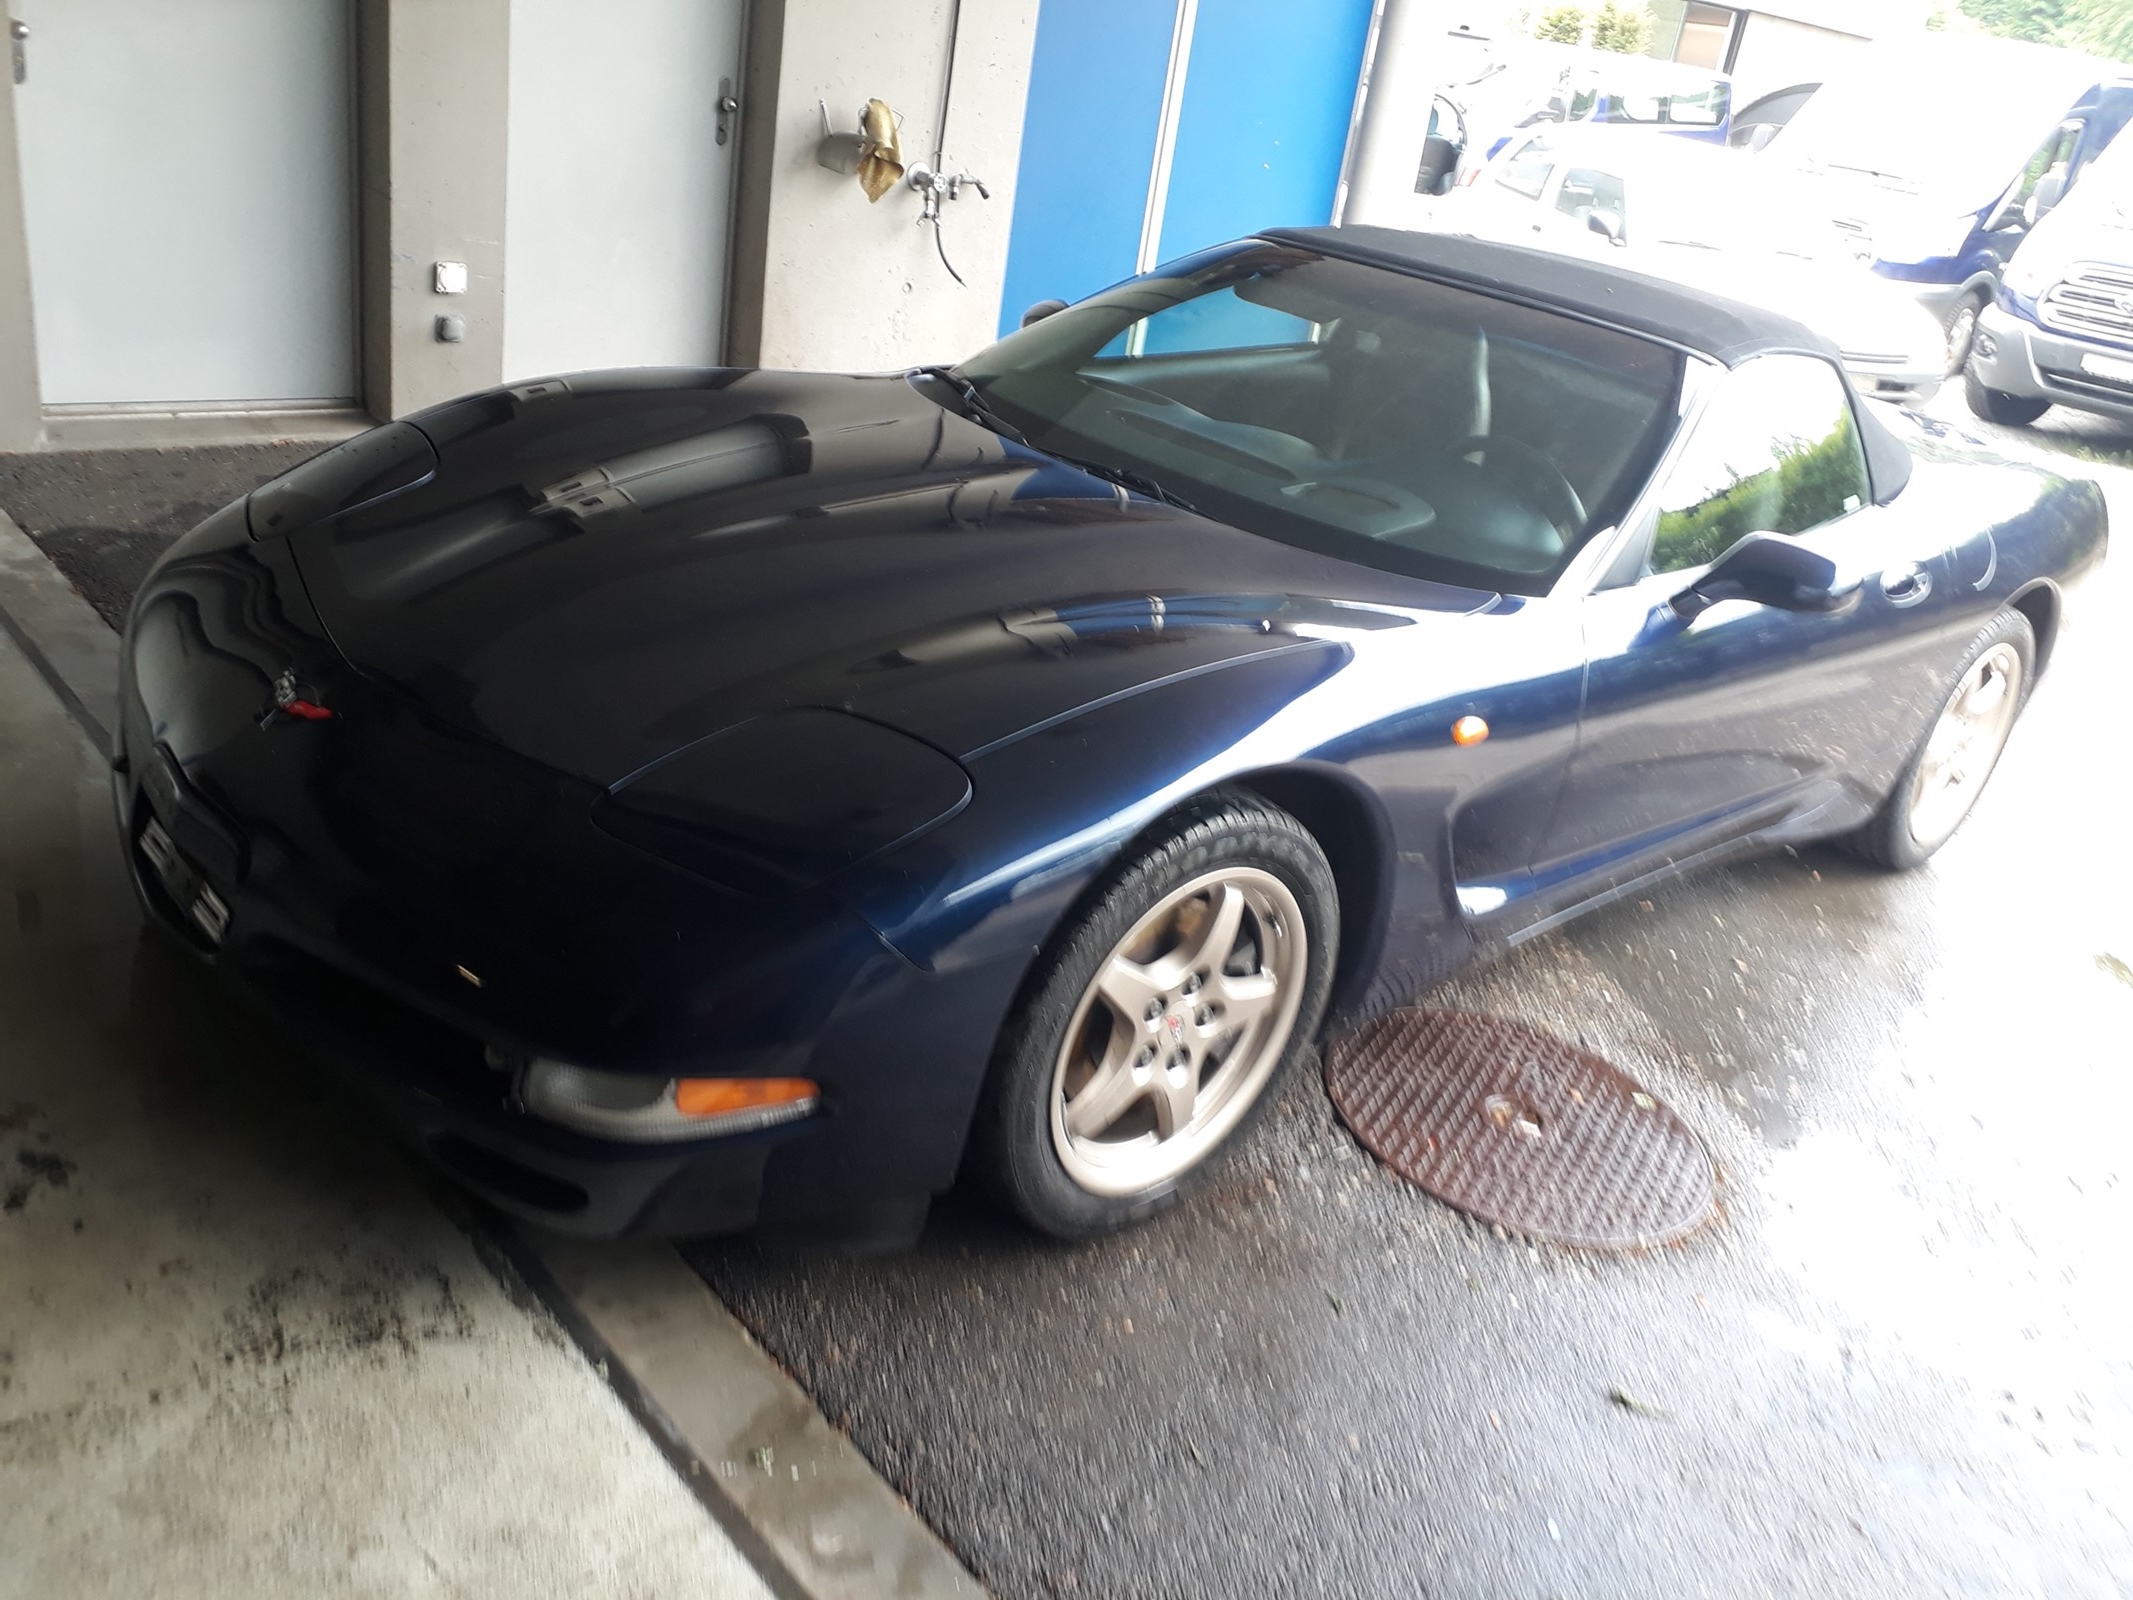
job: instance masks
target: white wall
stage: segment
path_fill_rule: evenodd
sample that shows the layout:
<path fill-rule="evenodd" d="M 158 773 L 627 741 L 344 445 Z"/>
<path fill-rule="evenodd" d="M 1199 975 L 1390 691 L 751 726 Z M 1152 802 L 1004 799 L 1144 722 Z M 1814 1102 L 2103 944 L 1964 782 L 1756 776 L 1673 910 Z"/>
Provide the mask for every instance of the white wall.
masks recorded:
<path fill-rule="evenodd" d="M 808 369 L 880 369 L 961 358 L 994 338 L 1014 200 L 1015 180 L 1038 0 L 964 0 L 944 166 L 986 179 L 991 200 L 970 193 L 945 207 L 944 244 L 968 287 L 958 286 L 938 262 L 931 228 L 918 227 L 920 197 L 901 187 L 870 205 L 855 178 L 832 173 L 815 162 L 822 129 L 817 99 L 827 102 L 833 126 L 850 130 L 870 96 L 905 114 L 900 138 L 905 159 L 930 161 L 936 140 L 950 7 L 946 0 L 786 0 L 775 84 L 753 83 L 754 96 L 774 95 L 755 352 L 760 365 Z"/>
<path fill-rule="evenodd" d="M 1739 107 L 1768 92 L 1803 82 L 1820 82 L 1837 70 L 1848 56 L 1871 41 L 1863 37 L 1829 28 L 1758 12 L 1744 17 L 1734 70 L 1734 106 Z"/>

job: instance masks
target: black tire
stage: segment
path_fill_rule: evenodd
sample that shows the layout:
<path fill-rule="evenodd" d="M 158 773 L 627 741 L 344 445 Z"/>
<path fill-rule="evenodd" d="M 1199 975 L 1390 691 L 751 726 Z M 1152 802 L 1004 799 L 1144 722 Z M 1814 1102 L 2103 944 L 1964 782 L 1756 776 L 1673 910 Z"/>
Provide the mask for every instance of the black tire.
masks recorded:
<path fill-rule="evenodd" d="M 1008 1208 L 1037 1230 L 1065 1239 L 1095 1238 L 1152 1216 L 1177 1203 L 1256 1119 L 1276 1085 L 1311 1048 L 1327 1003 L 1337 958 L 1339 909 L 1335 878 L 1317 841 L 1293 816 L 1247 793 L 1216 792 L 1189 803 L 1159 825 L 1096 884 L 1040 957 L 998 1041 L 972 1135 L 970 1168 Z M 1096 1193 L 1072 1176 L 1054 1141 L 1055 1072 L 1078 1013 L 1098 974 L 1141 921 L 1167 898 L 1212 871 L 1256 868 L 1284 885 L 1300 914 L 1305 942 L 1298 1005 L 1275 1064 L 1234 1124 L 1189 1169 L 1128 1195 Z"/>
<path fill-rule="evenodd" d="M 1973 414 L 1980 419 L 2004 426 L 2024 426 L 2034 422 L 2050 409 L 2052 402 L 2039 398 L 2018 396 L 1986 387 L 1972 371 L 1965 371 L 1964 390 L 1966 402 Z"/>
<path fill-rule="evenodd" d="M 1958 301 L 1950 310 L 1942 326 L 1948 347 L 1944 377 L 1952 377 L 1966 370 L 1968 359 L 1974 342 L 1977 320 L 1989 302 L 1988 297 L 1973 292 Z"/>
<path fill-rule="evenodd" d="M 2012 647 L 2021 660 L 2021 679 L 2009 728 L 2017 720 L 2035 681 L 2036 648 L 2033 629 L 2025 615 L 2009 608 L 1997 613 L 1966 650 L 1960 664 L 1948 681 L 1948 688 L 1875 816 L 1860 829 L 1835 841 L 1852 854 L 1889 871 L 1907 871 L 1922 865 L 1960 828 L 1961 818 L 1938 838 L 1922 841 L 1913 833 L 1913 794 L 1934 731 L 1946 708 L 1982 657 L 2003 643 Z M 1971 796 L 1971 804 L 1986 785 L 2004 747 L 2004 732 Z"/>

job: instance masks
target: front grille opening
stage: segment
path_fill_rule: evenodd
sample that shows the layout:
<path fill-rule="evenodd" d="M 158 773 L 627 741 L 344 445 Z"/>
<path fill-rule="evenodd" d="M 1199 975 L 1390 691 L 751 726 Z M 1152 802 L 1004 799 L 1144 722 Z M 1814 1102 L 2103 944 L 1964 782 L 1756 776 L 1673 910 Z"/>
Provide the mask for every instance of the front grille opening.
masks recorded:
<path fill-rule="evenodd" d="M 500 1078 L 486 1063 L 483 1040 L 447 1025 L 279 939 L 257 940 L 246 952 L 245 975 L 279 1001 L 316 1017 L 390 1066 L 396 1076 L 420 1079 L 425 1085 L 457 1094 L 459 1098 L 494 1103 L 500 1098 Z"/>
<path fill-rule="evenodd" d="M 575 1184 L 535 1170 L 449 1132 L 429 1141 L 430 1156 L 444 1169 L 476 1187 L 536 1210 L 559 1216 L 583 1211 L 589 1204 L 589 1192 Z"/>

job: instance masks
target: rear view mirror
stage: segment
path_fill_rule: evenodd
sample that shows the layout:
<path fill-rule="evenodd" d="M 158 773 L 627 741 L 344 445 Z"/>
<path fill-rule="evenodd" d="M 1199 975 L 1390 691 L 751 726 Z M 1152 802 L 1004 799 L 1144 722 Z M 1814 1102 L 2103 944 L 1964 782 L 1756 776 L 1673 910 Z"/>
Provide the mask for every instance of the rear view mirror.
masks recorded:
<path fill-rule="evenodd" d="M 1606 238 L 1609 242 L 1618 246 L 1624 244 L 1624 232 L 1623 219 L 1618 213 L 1594 208 L 1586 214 L 1586 223 L 1589 230 Z"/>
<path fill-rule="evenodd" d="M 1743 536 L 1708 568 L 1694 585 L 1673 597 L 1669 605 L 1680 616 L 1691 619 L 1723 600 L 1738 599 L 1795 612 L 1834 613 L 1848 609 L 1857 599 L 1861 588 L 1857 580 L 1840 585 L 1834 563 L 1790 538 L 1766 532 L 1753 532 Z"/>
<path fill-rule="evenodd" d="M 1021 318 L 1019 326 L 1026 328 L 1068 307 L 1068 302 L 1060 299 L 1053 298 L 1038 301 L 1027 308 Z"/>

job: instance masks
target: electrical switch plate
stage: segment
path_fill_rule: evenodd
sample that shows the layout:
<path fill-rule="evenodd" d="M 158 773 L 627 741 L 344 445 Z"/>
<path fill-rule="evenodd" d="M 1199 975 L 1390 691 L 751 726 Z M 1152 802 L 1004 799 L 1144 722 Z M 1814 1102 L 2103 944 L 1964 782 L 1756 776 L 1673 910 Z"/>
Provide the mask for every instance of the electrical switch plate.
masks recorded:
<path fill-rule="evenodd" d="M 465 294 L 468 288 L 468 271 L 466 263 L 455 261 L 439 261 L 434 264 L 434 291 L 439 294 Z"/>

